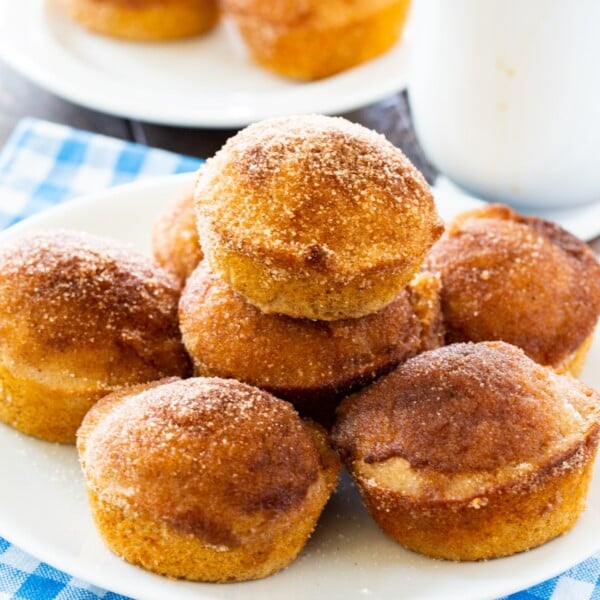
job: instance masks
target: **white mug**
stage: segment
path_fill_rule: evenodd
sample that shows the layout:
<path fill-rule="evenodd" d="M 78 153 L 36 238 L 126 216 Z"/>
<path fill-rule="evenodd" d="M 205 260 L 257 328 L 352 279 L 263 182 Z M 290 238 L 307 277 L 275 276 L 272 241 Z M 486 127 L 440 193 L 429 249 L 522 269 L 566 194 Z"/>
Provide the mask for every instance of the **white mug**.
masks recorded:
<path fill-rule="evenodd" d="M 461 186 L 487 199 L 531 208 L 567 207 L 600 201 L 600 0 L 414 0 L 411 24 L 411 44 L 412 62 L 409 83 L 409 94 L 417 136 L 427 156 L 436 167 Z"/>

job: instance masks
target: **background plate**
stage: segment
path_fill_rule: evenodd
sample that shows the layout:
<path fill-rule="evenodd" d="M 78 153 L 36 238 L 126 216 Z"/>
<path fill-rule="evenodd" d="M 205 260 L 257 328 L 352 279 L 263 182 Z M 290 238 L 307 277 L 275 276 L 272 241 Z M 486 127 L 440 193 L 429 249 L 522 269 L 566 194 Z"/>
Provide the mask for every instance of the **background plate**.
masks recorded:
<path fill-rule="evenodd" d="M 69 18 L 54 0 L 0 0 L 0 54 L 9 64 L 41 86 L 70 101 L 111 114 L 162 124 L 196 127 L 239 127 L 267 117 L 298 113 L 314 113 L 337 114 L 365 105 L 397 92 L 405 86 L 407 75 L 407 43 L 401 42 L 384 55 L 351 70 L 316 82 L 300 83 L 278 77 L 252 63 L 240 42 L 224 24 L 204 36 L 187 40 L 155 44 L 128 43 L 87 33 Z"/>

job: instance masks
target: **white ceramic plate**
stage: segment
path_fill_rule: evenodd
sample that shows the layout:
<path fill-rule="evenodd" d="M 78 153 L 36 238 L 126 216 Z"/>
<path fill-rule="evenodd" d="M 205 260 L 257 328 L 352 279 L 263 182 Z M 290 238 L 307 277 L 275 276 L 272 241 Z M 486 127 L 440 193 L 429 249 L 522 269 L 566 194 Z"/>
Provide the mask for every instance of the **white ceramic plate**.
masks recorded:
<path fill-rule="evenodd" d="M 318 82 L 298 83 L 276 76 L 252 63 L 240 42 L 224 24 L 200 38 L 159 44 L 140 44 L 119 41 L 87 33 L 65 15 L 55 0 L 0 0 L 0 55 L 15 68 L 41 86 L 73 102 L 111 114 L 162 124 L 198 127 L 239 127 L 267 117 L 296 113 L 315 113 L 338 114 L 370 103 L 399 91 L 406 85 L 407 63 L 407 45 L 402 41 L 384 55 L 356 68 Z"/>
<path fill-rule="evenodd" d="M 553 576 L 600 549 L 600 473 L 597 467 L 589 499 L 589 507 L 571 532 L 535 550 L 508 558 L 486 562 L 461 564 L 431 560 L 404 550 L 384 536 L 368 517 L 353 486 L 345 478 L 327 507 L 316 531 L 298 560 L 283 572 L 261 581 L 226 585 L 202 584 L 168 580 L 122 562 L 106 549 L 95 531 L 86 503 L 83 483 L 74 448 L 40 442 L 0 424 L 0 479 L 2 486 L 0 497 L 0 534 L 35 556 L 71 574 L 101 587 L 144 600 L 244 600 L 273 598 L 351 600 L 373 597 L 381 600 L 493 598 L 524 588 Z M 1 240 L 27 231 L 54 228 L 76 228 L 130 242 L 147 251 L 151 224 L 158 211 L 190 175 L 185 175 L 128 185 L 53 209 L 32 218 L 0 235 Z M 600 344 L 594 344 L 583 379 L 600 388 Z M 448 215 L 468 207 L 453 200 L 450 206 L 440 205 L 442 213 Z"/>
<path fill-rule="evenodd" d="M 589 242 L 600 235 L 600 202 L 575 207 L 557 208 L 539 208 L 534 211 L 525 207 L 516 206 L 515 210 L 523 214 L 535 215 L 559 224 L 565 229 L 581 239 Z M 451 180 L 444 176 L 439 176 L 433 189 L 436 198 L 443 198 L 443 204 L 450 207 L 454 201 L 462 205 L 468 203 L 480 204 L 483 202 L 471 195 L 465 190 L 454 184 Z"/>

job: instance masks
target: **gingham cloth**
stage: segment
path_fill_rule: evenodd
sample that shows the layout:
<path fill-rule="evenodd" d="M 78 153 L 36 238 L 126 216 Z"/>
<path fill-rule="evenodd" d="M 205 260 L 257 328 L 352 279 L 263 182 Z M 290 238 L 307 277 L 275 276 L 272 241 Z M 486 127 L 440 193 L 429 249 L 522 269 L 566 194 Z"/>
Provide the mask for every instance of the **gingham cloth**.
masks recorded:
<path fill-rule="evenodd" d="M 0 228 L 4 228 L 39 211 L 80 195 L 144 177 L 178 173 L 196 170 L 201 161 L 167 152 L 34 119 L 27 119 L 20 122 L 0 155 Z M 0 536 L 0 600 L 16 599 L 31 600 L 126 600 L 123 596 L 97 588 L 57 570 L 18 549 Z M 524 591 L 509 596 L 510 600 L 600 600 L 600 552 L 593 557 L 559 576 Z"/>

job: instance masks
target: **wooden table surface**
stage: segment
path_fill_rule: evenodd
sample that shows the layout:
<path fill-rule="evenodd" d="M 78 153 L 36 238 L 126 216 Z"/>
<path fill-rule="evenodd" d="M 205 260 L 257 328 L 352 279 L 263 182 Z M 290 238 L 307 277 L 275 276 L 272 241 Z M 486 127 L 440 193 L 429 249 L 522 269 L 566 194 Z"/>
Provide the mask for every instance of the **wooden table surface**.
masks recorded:
<path fill-rule="evenodd" d="M 128 140 L 180 153 L 203 158 L 211 157 L 236 130 L 178 128 L 152 124 L 111 116 L 78 106 L 54 96 L 27 80 L 0 61 L 0 146 L 1 148 L 19 120 L 24 117 L 31 116 L 69 125 L 82 129 Z M 435 181 L 436 171 L 427 161 L 416 140 L 410 117 L 410 111 L 405 93 L 399 93 L 376 103 L 343 115 L 347 118 L 383 133 L 390 141 L 403 150 L 431 183 Z M 600 252 L 600 237 L 590 243 L 596 252 Z"/>
<path fill-rule="evenodd" d="M 26 116 L 32 116 L 66 124 L 83 129 L 138 142 L 184 154 L 205 158 L 213 155 L 236 130 L 179 128 L 157 125 L 115 117 L 86 109 L 60 99 L 30 82 L 0 61 L 0 146 L 3 144 L 19 119 Z M 416 143 L 409 116 L 405 95 L 400 93 L 381 102 L 343 116 L 384 133 L 391 141 L 406 152 L 431 181 L 436 175 L 426 163 Z"/>

